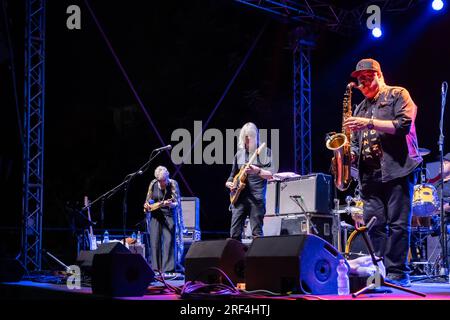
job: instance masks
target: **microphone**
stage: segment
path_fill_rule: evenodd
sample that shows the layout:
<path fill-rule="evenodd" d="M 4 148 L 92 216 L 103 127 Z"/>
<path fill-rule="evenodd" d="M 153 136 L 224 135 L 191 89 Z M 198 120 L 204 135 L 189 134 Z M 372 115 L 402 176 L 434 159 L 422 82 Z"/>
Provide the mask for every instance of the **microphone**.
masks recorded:
<path fill-rule="evenodd" d="M 166 145 L 168 146 L 161 147 L 154 150 L 152 151 L 160 152 L 158 151 L 171 150 L 172 148 L 172 146 L 170 145 Z"/>

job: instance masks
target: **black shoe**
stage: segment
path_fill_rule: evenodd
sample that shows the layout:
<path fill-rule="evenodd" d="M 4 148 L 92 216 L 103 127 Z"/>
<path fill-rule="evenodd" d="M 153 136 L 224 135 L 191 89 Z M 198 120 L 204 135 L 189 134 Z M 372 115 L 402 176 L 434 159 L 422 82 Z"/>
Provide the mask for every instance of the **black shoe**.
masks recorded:
<path fill-rule="evenodd" d="M 380 287 L 376 288 L 370 289 L 365 292 L 368 294 L 377 294 L 392 293 L 392 290 L 386 287 Z"/>
<path fill-rule="evenodd" d="M 384 280 L 385 282 L 399 286 L 404 287 L 410 287 L 411 285 L 411 283 L 410 278 L 408 274 L 395 274 L 389 273 Z"/>

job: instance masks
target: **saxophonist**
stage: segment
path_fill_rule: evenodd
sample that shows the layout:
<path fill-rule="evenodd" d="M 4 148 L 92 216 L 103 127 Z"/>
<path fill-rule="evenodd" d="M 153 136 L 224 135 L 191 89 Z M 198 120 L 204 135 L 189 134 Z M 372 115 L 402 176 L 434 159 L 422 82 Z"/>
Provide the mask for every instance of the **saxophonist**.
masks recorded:
<path fill-rule="evenodd" d="M 413 189 L 418 177 L 418 167 L 422 160 L 418 150 L 418 145 L 415 126 L 417 107 L 406 89 L 398 86 L 390 86 L 385 83 L 380 65 L 375 59 L 362 59 L 357 63 L 355 71 L 351 72 L 352 77 L 357 78 L 360 90 L 365 98 L 355 109 L 352 117 L 347 118 L 343 124 L 353 132 L 351 150 L 352 162 L 357 164 L 359 171 L 359 180 L 361 192 L 361 197 L 364 202 L 364 220 L 366 224 L 374 215 L 377 219 L 369 234 L 376 256 L 383 257 L 386 270 L 386 281 L 401 286 L 410 286 L 409 269 L 407 258 L 410 243 Z"/>

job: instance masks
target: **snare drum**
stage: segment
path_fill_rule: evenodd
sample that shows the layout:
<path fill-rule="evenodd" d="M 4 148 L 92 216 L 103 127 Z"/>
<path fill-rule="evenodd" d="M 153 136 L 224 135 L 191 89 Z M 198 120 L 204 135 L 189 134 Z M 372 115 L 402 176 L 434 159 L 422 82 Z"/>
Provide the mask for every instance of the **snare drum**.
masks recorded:
<path fill-rule="evenodd" d="M 420 184 L 414 186 L 414 190 L 413 203 L 412 207 L 413 215 L 419 217 L 425 217 L 432 216 L 439 208 L 439 201 L 436 189 L 433 185 L 429 184 Z"/>

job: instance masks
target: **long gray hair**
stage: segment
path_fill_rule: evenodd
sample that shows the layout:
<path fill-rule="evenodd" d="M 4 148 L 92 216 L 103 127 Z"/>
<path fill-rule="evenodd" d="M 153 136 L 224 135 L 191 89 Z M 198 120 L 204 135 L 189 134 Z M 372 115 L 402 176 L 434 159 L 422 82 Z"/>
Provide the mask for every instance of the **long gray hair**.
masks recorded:
<path fill-rule="evenodd" d="M 259 144 L 259 131 L 257 127 L 254 123 L 250 122 L 249 122 L 245 124 L 244 124 L 240 131 L 238 143 L 238 148 L 243 149 L 245 149 L 245 137 L 248 136 L 254 138 L 256 142 L 256 148 Z"/>

